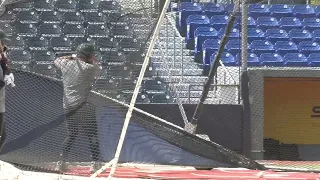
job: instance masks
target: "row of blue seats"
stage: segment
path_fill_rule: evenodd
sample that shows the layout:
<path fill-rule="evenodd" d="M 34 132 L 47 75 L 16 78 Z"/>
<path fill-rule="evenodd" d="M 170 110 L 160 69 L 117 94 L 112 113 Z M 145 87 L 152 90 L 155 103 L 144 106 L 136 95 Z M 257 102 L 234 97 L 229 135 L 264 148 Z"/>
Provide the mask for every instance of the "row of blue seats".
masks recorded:
<path fill-rule="evenodd" d="M 230 52 L 228 53 L 235 54 L 240 53 L 242 49 L 245 49 L 252 53 L 254 53 L 258 55 L 259 56 L 264 53 L 277 53 L 281 55 L 283 55 L 287 53 L 300 53 L 304 54 L 308 56 L 313 53 L 317 53 L 320 52 L 320 46 L 318 43 L 310 41 L 306 41 L 300 42 L 298 46 L 292 42 L 288 41 L 278 41 L 275 45 L 270 42 L 271 41 L 259 40 L 255 40 L 250 44 L 249 44 L 247 48 L 242 48 L 241 45 L 241 41 L 239 40 L 229 40 L 225 47 L 225 52 Z M 220 40 L 216 39 L 206 39 L 202 45 L 202 57 L 204 64 L 208 64 L 210 60 L 210 56 L 219 49 L 220 44 Z M 196 57 L 200 54 L 199 50 L 196 55 Z"/>
<path fill-rule="evenodd" d="M 264 17 L 260 17 L 256 20 L 250 17 L 248 23 L 248 28 L 257 28 L 265 31 L 268 29 L 276 28 L 280 28 L 284 30 L 289 31 L 293 29 L 301 29 L 310 31 L 318 30 L 320 27 L 320 18 L 304 18 L 301 22 L 299 19 L 292 17 L 285 17 L 280 19 L 279 21 L 273 17 L 266 17 L 262 16 Z M 191 36 L 194 31 L 197 27 L 201 27 L 203 26 L 208 27 L 212 27 L 218 29 L 225 28 L 229 20 L 229 16 L 222 15 L 218 15 L 214 16 L 210 19 L 204 15 L 190 15 L 186 20 L 186 26 L 178 26 L 182 35 Z M 240 29 L 242 24 L 238 21 L 234 23 L 233 28 Z"/>
<path fill-rule="evenodd" d="M 269 15 L 281 18 L 282 17 L 292 17 L 290 16 L 299 17 L 313 17 L 320 16 L 320 6 L 314 6 L 305 4 L 299 4 L 291 6 L 286 4 L 275 4 L 271 5 L 261 4 L 250 4 L 248 8 L 249 15 L 255 18 L 261 16 L 269 16 Z M 202 4 L 187 2 L 181 2 L 178 9 L 181 14 L 182 19 L 186 17 L 191 14 L 200 14 L 202 13 L 209 16 L 220 14 L 223 15 L 228 15 L 232 12 L 234 8 L 234 4 L 228 4 L 224 5 L 212 3 L 206 3 Z"/>
<path fill-rule="evenodd" d="M 320 29 L 316 30 L 312 33 L 306 30 L 292 29 L 288 34 L 285 30 L 279 29 L 269 29 L 265 32 L 259 29 L 249 28 L 248 31 L 248 43 L 252 43 L 252 41 L 257 40 L 267 40 L 274 44 L 275 44 L 279 41 L 290 41 L 293 43 L 289 45 L 298 44 L 303 41 L 307 41 L 320 42 Z M 221 39 L 224 34 L 225 29 L 221 29 L 218 31 L 213 28 L 207 27 L 198 27 L 194 33 L 194 37 L 190 37 L 190 36 L 186 39 L 187 43 L 187 47 L 196 51 L 202 51 L 202 43 L 207 39 Z M 241 35 L 239 29 L 232 29 L 230 34 L 228 38 L 230 40 L 236 40 L 240 41 Z"/>
<path fill-rule="evenodd" d="M 257 67 L 261 66 L 276 67 L 320 67 L 320 53 L 313 53 L 308 56 L 305 55 L 300 53 L 288 53 L 283 56 L 277 53 L 264 53 L 259 56 L 258 55 L 253 53 L 249 53 L 248 56 L 248 66 Z M 229 53 L 225 52 L 223 52 L 221 58 L 222 61 L 225 66 L 240 66 L 241 58 L 241 54 L 238 54 L 235 56 Z M 210 62 L 204 63 L 203 62 L 203 67 L 209 66 L 213 61 L 216 55 L 216 52 L 211 55 L 210 56 Z"/>

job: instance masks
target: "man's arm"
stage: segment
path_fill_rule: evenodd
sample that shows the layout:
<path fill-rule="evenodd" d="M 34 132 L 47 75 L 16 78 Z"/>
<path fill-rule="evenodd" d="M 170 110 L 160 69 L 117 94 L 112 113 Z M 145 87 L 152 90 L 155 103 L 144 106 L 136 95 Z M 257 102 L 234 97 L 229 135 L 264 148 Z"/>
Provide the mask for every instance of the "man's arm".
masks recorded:
<path fill-rule="evenodd" d="M 55 60 L 55 65 L 58 69 L 62 69 L 60 68 L 65 64 L 67 60 L 69 60 L 73 59 L 72 56 L 62 56 L 64 57 L 60 57 Z"/>

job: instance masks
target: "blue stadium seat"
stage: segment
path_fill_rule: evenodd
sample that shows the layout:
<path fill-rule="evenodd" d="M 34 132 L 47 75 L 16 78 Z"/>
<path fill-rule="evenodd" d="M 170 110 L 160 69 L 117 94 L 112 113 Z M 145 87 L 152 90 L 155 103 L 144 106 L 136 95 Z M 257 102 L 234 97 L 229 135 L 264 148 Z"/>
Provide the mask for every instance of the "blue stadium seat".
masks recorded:
<path fill-rule="evenodd" d="M 62 19 L 62 18 L 61 14 L 57 11 L 43 11 L 43 13 L 42 11 L 40 15 L 39 18 L 40 16 L 40 21 L 44 23 L 60 23 Z"/>
<path fill-rule="evenodd" d="M 234 8 L 234 4 L 226 4 L 224 7 L 224 11 L 226 12 L 226 16 L 227 15 L 232 13 Z"/>
<path fill-rule="evenodd" d="M 72 12 L 76 11 L 77 7 L 77 3 L 78 3 L 77 1 L 63 0 L 57 0 L 55 4 L 55 7 L 58 11 L 63 12 L 69 12 L 74 11 Z"/>
<path fill-rule="evenodd" d="M 279 26 L 278 20 L 276 18 L 272 17 L 261 16 L 263 17 L 258 17 L 256 21 L 257 28 L 261 29 L 262 31 L 266 31 L 268 29 L 274 28 L 278 28 Z"/>
<path fill-rule="evenodd" d="M 28 71 L 29 70 L 32 68 L 32 57 L 30 52 L 25 50 L 11 50 L 13 49 L 9 50 L 7 55 L 10 60 L 11 67 L 15 69 L 19 69 Z"/>
<path fill-rule="evenodd" d="M 141 45 L 138 40 L 139 39 L 131 38 L 122 38 L 119 42 L 119 44 L 121 48 L 121 50 L 123 50 L 125 54 L 136 52 L 139 52 L 141 47 Z"/>
<path fill-rule="evenodd" d="M 312 34 L 313 38 L 315 42 L 320 42 L 320 29 L 316 30 L 314 30 Z"/>
<path fill-rule="evenodd" d="M 259 62 L 260 61 L 262 66 L 280 67 L 284 66 L 283 65 L 283 61 L 284 63 L 282 56 L 276 53 L 262 53 L 259 58 Z"/>
<path fill-rule="evenodd" d="M 320 45 L 316 42 L 308 41 L 304 41 L 299 43 L 299 48 L 300 52 L 307 56 L 308 56 L 312 53 L 316 53 L 320 51 Z"/>
<path fill-rule="evenodd" d="M 229 40 L 234 39 L 239 39 L 240 37 L 240 29 L 238 28 L 233 28 L 230 33 L 228 37 Z M 218 37 L 221 38 L 224 36 L 225 32 L 225 28 L 221 28 L 218 33 Z"/>
<path fill-rule="evenodd" d="M 302 24 L 304 27 L 304 29 L 308 30 L 310 32 L 314 32 L 312 31 L 316 30 L 320 28 L 320 18 L 319 18 L 313 17 L 315 18 L 304 18 L 302 22 Z"/>
<path fill-rule="evenodd" d="M 35 62 L 52 62 L 50 63 L 54 62 L 54 61 L 56 57 L 54 52 L 53 51 L 43 50 L 38 50 L 40 51 L 35 51 L 32 53 L 32 57 Z"/>
<path fill-rule="evenodd" d="M 320 67 L 320 53 L 311 53 L 308 57 L 308 59 L 307 57 L 309 64 L 310 62 L 310 66 L 315 67 Z"/>
<path fill-rule="evenodd" d="M 93 38 L 100 37 L 98 38 L 104 37 L 108 37 L 109 35 L 109 29 L 105 26 L 107 25 L 99 24 L 89 24 L 87 28 L 87 33 L 88 37 Z"/>
<path fill-rule="evenodd" d="M 235 57 L 231 54 L 227 52 L 223 52 L 221 56 L 221 60 L 223 63 L 223 65 L 228 66 L 239 66 L 239 61 L 237 61 Z M 210 60 L 210 64 L 213 63 L 214 59 L 215 59 L 216 53 L 215 53 L 211 55 Z"/>
<path fill-rule="evenodd" d="M 209 17 L 210 18 L 215 15 L 224 15 L 225 13 L 224 7 L 222 5 L 213 3 L 208 3 L 204 4 L 202 9 L 205 15 Z"/>
<path fill-rule="evenodd" d="M 229 16 L 227 15 L 215 15 L 211 17 L 210 22 L 211 20 L 211 26 L 212 24 L 213 28 L 218 29 L 225 28 L 228 23 L 229 19 Z"/>
<path fill-rule="evenodd" d="M 9 36 L 12 36 L 14 34 L 15 28 L 13 24 L 12 23 L 4 22 L 0 22 L 0 26 L 3 31 Z"/>
<path fill-rule="evenodd" d="M 104 14 L 100 12 L 84 12 L 83 15 L 84 13 L 85 22 L 87 22 L 89 24 L 105 24 L 107 21 L 107 16 Z"/>
<path fill-rule="evenodd" d="M 150 80 L 145 80 L 142 85 L 142 91 L 149 91 L 147 90 L 156 91 L 160 91 L 162 92 L 167 91 L 167 87 L 165 83 L 166 82 L 164 82 L 159 79 L 152 79 Z"/>
<path fill-rule="evenodd" d="M 172 96 L 171 96 L 168 94 L 164 94 L 160 93 L 162 94 L 155 94 L 151 97 L 150 101 L 151 99 L 151 103 L 173 103 L 173 99 Z"/>
<path fill-rule="evenodd" d="M 21 22 L 21 23 L 36 24 L 39 22 L 39 16 L 37 12 L 35 11 L 21 11 L 19 12 L 18 12 L 16 16 L 17 20 Z"/>
<path fill-rule="evenodd" d="M 277 42 L 275 41 L 285 41 L 289 40 L 289 36 L 287 32 L 285 30 L 279 29 L 268 29 L 265 34 L 266 37 L 268 41 L 269 41 L 274 44 L 275 43 Z"/>
<path fill-rule="evenodd" d="M 26 48 L 27 46 L 30 51 L 44 50 L 47 50 L 49 45 L 49 40 L 44 37 L 27 37 L 29 38 L 25 38 Z"/>
<path fill-rule="evenodd" d="M 13 50 L 24 50 L 25 48 L 25 42 L 22 37 L 14 37 L 16 38 L 11 38 L 11 41 L 6 42 L 6 44 L 8 48 L 8 49 Z"/>
<path fill-rule="evenodd" d="M 294 42 L 290 41 L 277 41 L 275 44 L 275 49 L 277 53 L 283 56 L 288 53 L 292 53 L 299 52 L 298 47 Z"/>
<path fill-rule="evenodd" d="M 79 10 L 81 12 L 96 12 L 98 11 L 98 7 L 100 2 L 100 0 L 99 1 L 97 0 L 79 0 L 77 4 L 77 10 Z"/>
<path fill-rule="evenodd" d="M 25 11 L 30 11 L 32 10 L 34 6 L 34 2 L 30 1 L 28 2 L 24 1 L 26 2 L 22 2 L 10 4 L 12 5 L 11 9 L 16 12 Z"/>
<path fill-rule="evenodd" d="M 189 49 L 193 49 L 194 47 L 194 31 L 199 27 L 203 27 L 208 26 L 209 28 L 210 24 L 210 20 L 207 16 L 203 15 L 192 15 L 187 18 L 187 39 L 186 37 L 187 47 Z"/>
<path fill-rule="evenodd" d="M 218 33 L 214 28 L 210 27 L 200 27 L 198 28 L 197 28 L 194 34 L 195 38 L 194 54 L 196 62 L 201 62 L 202 60 L 202 46 L 203 42 L 207 39 L 218 39 Z"/>
<path fill-rule="evenodd" d="M 248 8 L 249 12 L 249 16 L 254 17 L 252 18 L 257 19 L 259 17 L 264 16 L 268 16 L 270 15 L 269 6 L 265 4 L 250 4 Z"/>
<path fill-rule="evenodd" d="M 261 66 L 261 61 L 260 63 L 259 58 L 256 54 L 252 53 L 248 53 L 248 66 L 253 67 Z M 241 54 L 237 54 L 236 57 L 236 58 L 240 63 L 241 59 Z"/>
<path fill-rule="evenodd" d="M 119 38 L 125 38 L 129 37 L 129 38 L 134 36 L 134 34 L 133 30 L 130 25 L 124 24 L 117 24 L 119 25 L 114 25 L 111 29 L 112 37 Z"/>
<path fill-rule="evenodd" d="M 315 10 L 316 17 L 320 18 L 320 6 L 318 5 L 314 7 L 314 12 Z"/>
<path fill-rule="evenodd" d="M 309 62 L 307 58 L 304 54 L 298 53 L 290 53 L 286 54 L 283 58 L 284 62 L 284 66 L 291 67 L 304 67 L 309 66 Z"/>
<path fill-rule="evenodd" d="M 288 32 L 292 29 L 302 29 L 303 27 L 301 22 L 298 18 L 292 17 L 285 17 L 281 18 L 279 22 L 280 28 L 286 30 Z"/>
<path fill-rule="evenodd" d="M 98 8 L 99 12 L 108 13 L 115 12 L 119 12 L 121 8 L 121 5 L 120 7 L 119 2 L 111 0 L 110 1 L 108 0 L 106 1 L 101 1 L 98 6 Z"/>
<path fill-rule="evenodd" d="M 296 43 L 297 44 L 298 44 L 303 41 L 312 41 L 313 38 L 311 33 L 307 30 L 297 29 L 291 29 L 293 30 L 289 31 L 289 36 L 291 40 L 292 41 Z"/>
<path fill-rule="evenodd" d="M 63 32 L 66 37 L 84 37 L 86 33 L 86 30 L 83 25 L 79 24 L 65 24 L 63 27 Z"/>
<path fill-rule="evenodd" d="M 178 30 L 180 31 L 181 35 L 185 37 L 186 35 L 186 20 L 190 15 L 194 15 L 196 14 L 200 15 L 202 14 L 202 10 L 201 6 L 195 3 L 191 6 L 184 6 L 182 2 L 179 7 L 179 11 L 178 26 Z"/>
<path fill-rule="evenodd" d="M 46 37 L 59 37 L 62 33 L 62 27 L 61 29 L 60 24 L 42 23 L 39 28 L 39 29 L 41 36 Z"/>
<path fill-rule="evenodd" d="M 283 17 L 291 17 L 292 15 L 292 9 L 289 5 L 285 4 L 273 4 L 269 9 L 271 15 L 276 18 L 279 19 L 281 19 Z"/>
<path fill-rule="evenodd" d="M 111 77 L 124 78 L 129 78 L 132 74 L 132 69 L 128 66 L 125 64 L 119 64 L 115 65 L 108 65 L 108 71 L 107 71 L 109 76 Z"/>
<path fill-rule="evenodd" d="M 83 24 L 84 22 L 84 17 L 81 12 L 65 12 L 62 17 L 62 19 L 63 23 L 70 24 Z"/>
<path fill-rule="evenodd" d="M 19 23 L 15 23 L 15 32 L 16 30 L 15 34 L 17 34 L 19 36 L 24 36 L 33 37 L 37 35 L 37 27 L 35 25 L 31 24 L 25 24 L 21 23 L 17 22 Z"/>
<path fill-rule="evenodd" d="M 14 13 L 12 13 L 14 12 L 9 10 L 7 11 L 1 16 L 0 21 L 1 22 L 12 22 L 16 21 L 16 17 Z"/>
<path fill-rule="evenodd" d="M 266 38 L 264 32 L 260 29 L 252 28 L 248 28 L 248 43 L 250 43 L 255 40 L 265 40 Z"/>
<path fill-rule="evenodd" d="M 203 53 L 203 63 L 202 63 L 204 66 L 210 64 L 210 58 L 212 54 L 218 50 L 220 44 L 220 40 L 216 39 L 207 39 L 207 41 L 206 39 L 202 45 Z"/>
<path fill-rule="evenodd" d="M 96 42 L 96 46 L 98 47 L 99 51 L 103 52 L 105 51 L 109 51 L 113 49 L 118 49 L 119 47 L 119 45 L 115 38 L 112 38 L 106 37 L 104 38 L 98 38 Z"/>
<path fill-rule="evenodd" d="M 226 51 L 232 54 L 237 54 L 241 52 L 241 40 L 239 39 L 231 39 L 233 40 L 229 40 L 226 45 L 225 48 Z"/>
<path fill-rule="evenodd" d="M 54 9 L 54 5 L 53 0 L 36 0 L 33 5 L 35 10 L 42 12 L 48 11 L 52 11 Z"/>
<path fill-rule="evenodd" d="M 273 53 L 275 52 L 273 44 L 269 41 L 263 40 L 255 40 L 249 45 L 249 49 L 254 53 L 259 56 L 263 53 Z"/>
<path fill-rule="evenodd" d="M 52 37 L 49 42 L 50 42 L 50 45 L 55 52 L 62 52 L 71 51 L 72 49 L 71 50 L 72 45 L 72 41 L 67 37 L 61 36 L 59 37 Z"/>
<path fill-rule="evenodd" d="M 292 9 L 293 16 L 294 16 L 298 18 L 315 17 L 315 13 L 314 9 L 312 5 L 298 4 L 296 5 L 294 5 Z"/>
<path fill-rule="evenodd" d="M 107 51 L 103 53 L 102 54 L 102 60 L 104 64 L 113 64 L 124 63 L 126 61 L 126 57 L 123 52 L 119 51 Z"/>

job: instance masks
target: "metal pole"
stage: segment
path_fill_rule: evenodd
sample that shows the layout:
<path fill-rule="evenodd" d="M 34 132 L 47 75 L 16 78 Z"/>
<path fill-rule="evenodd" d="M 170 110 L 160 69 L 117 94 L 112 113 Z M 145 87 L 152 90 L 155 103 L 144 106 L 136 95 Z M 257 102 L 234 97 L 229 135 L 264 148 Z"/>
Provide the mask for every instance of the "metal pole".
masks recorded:
<path fill-rule="evenodd" d="M 242 16 L 241 25 L 242 23 L 241 30 L 241 45 L 242 49 L 241 54 L 241 64 L 242 66 L 241 71 L 247 71 L 248 59 L 248 53 L 247 49 L 248 39 L 248 5 L 246 2 L 246 0 L 242 0 L 241 8 L 242 10 Z"/>

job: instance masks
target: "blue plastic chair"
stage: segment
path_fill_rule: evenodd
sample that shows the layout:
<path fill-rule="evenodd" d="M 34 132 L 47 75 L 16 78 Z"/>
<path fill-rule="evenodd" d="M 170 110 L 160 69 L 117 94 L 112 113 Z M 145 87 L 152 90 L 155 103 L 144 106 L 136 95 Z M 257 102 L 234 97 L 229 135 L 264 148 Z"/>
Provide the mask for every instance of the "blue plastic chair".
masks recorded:
<path fill-rule="evenodd" d="M 281 19 L 283 17 L 291 17 L 292 15 L 292 9 L 289 5 L 283 4 L 273 4 L 269 9 L 271 15 L 276 18 L 279 19 Z"/>
<path fill-rule="evenodd" d="M 268 16 L 270 15 L 269 6 L 265 4 L 250 4 L 248 8 L 249 14 L 249 16 L 254 17 L 252 18 L 257 19 L 259 17 L 264 16 Z"/>
<path fill-rule="evenodd" d="M 210 27 L 200 27 L 196 29 L 194 34 L 195 38 L 194 54 L 196 58 L 196 61 L 200 59 L 198 58 L 202 59 L 202 55 L 201 50 L 202 52 L 202 45 L 205 40 L 210 39 L 218 39 L 218 33 L 214 28 Z M 201 57 L 197 57 L 200 56 L 201 56 Z"/>
<path fill-rule="evenodd" d="M 265 38 L 266 38 L 264 33 L 261 29 L 253 28 L 248 28 L 248 43 L 250 43 L 255 40 L 265 40 Z"/>
<path fill-rule="evenodd" d="M 222 61 L 224 66 L 239 66 L 239 64 L 235 57 L 231 54 L 227 52 L 223 52 L 221 56 L 221 61 Z M 215 53 L 211 55 L 210 60 L 210 64 L 212 64 L 214 59 L 215 59 L 216 53 Z"/>
<path fill-rule="evenodd" d="M 298 5 L 294 5 L 292 9 L 293 16 L 298 17 L 296 18 L 300 18 L 315 17 L 316 14 L 314 9 L 312 5 L 300 4 L 296 4 Z"/>
<path fill-rule="evenodd" d="M 294 53 L 299 52 L 298 46 L 295 43 L 291 41 L 277 41 L 274 46 L 275 47 L 275 51 L 279 54 L 283 56 L 288 53 Z"/>
<path fill-rule="evenodd" d="M 314 7 L 314 12 L 315 10 L 316 17 L 320 18 L 320 6 L 318 5 Z"/>
<path fill-rule="evenodd" d="M 314 18 L 304 18 L 302 22 L 302 24 L 304 27 L 304 29 L 309 30 L 307 31 L 311 32 L 315 30 L 320 29 L 320 18 L 312 17 Z"/>
<path fill-rule="evenodd" d="M 248 53 L 248 66 L 250 67 L 254 67 L 261 66 L 261 63 L 258 56 L 256 54 L 252 53 Z M 241 63 L 241 54 L 237 54 L 236 57 L 236 58 L 240 65 Z"/>
<path fill-rule="evenodd" d="M 241 39 L 231 39 L 233 40 L 229 40 L 226 45 L 225 48 L 226 51 L 232 54 L 237 54 L 241 52 Z"/>
<path fill-rule="evenodd" d="M 226 12 L 225 11 L 223 6 L 219 4 L 211 3 L 208 3 L 204 4 L 202 9 L 203 9 L 204 14 L 208 16 L 209 18 L 215 15 L 225 15 Z"/>
<path fill-rule="evenodd" d="M 203 63 L 202 63 L 204 66 L 210 64 L 210 59 L 211 55 L 219 49 L 220 41 L 221 40 L 215 39 L 207 39 L 207 41 L 206 39 L 202 45 L 203 53 Z"/>
<path fill-rule="evenodd" d="M 312 41 L 313 38 L 311 33 L 307 30 L 297 29 L 291 29 L 293 30 L 289 31 L 289 36 L 291 41 L 296 42 L 294 43 L 298 44 L 303 41 Z"/>
<path fill-rule="evenodd" d="M 249 46 L 249 48 L 251 51 L 252 52 L 259 56 L 263 53 L 273 53 L 275 52 L 273 44 L 269 41 L 263 40 L 254 40 Z"/>
<path fill-rule="evenodd" d="M 320 29 L 316 30 L 314 30 L 312 34 L 314 42 L 315 41 L 316 42 L 320 42 Z"/>
<path fill-rule="evenodd" d="M 307 57 L 309 64 L 310 62 L 310 66 L 315 67 L 320 67 L 320 53 L 311 53 L 308 57 L 308 59 Z"/>
<path fill-rule="evenodd" d="M 233 28 L 230 33 L 228 37 L 229 40 L 234 39 L 239 39 L 240 37 L 240 32 L 239 28 Z M 225 32 L 225 28 L 221 28 L 218 33 L 218 37 L 221 38 L 224 36 Z"/>
<path fill-rule="evenodd" d="M 213 17 L 212 15 L 210 22 L 211 20 L 211 24 L 213 28 L 218 29 L 225 28 L 228 23 L 229 19 L 229 16 L 227 15 L 214 15 Z"/>
<path fill-rule="evenodd" d="M 203 15 L 192 15 L 187 18 L 187 39 L 186 37 L 187 47 L 189 49 L 193 49 L 194 47 L 194 31 L 199 27 L 210 26 L 210 20 L 207 16 Z"/>
<path fill-rule="evenodd" d="M 306 55 L 307 56 L 308 56 L 312 53 L 316 53 L 320 51 L 320 46 L 317 42 L 307 41 L 302 41 L 304 42 L 300 42 L 298 47 L 299 47 L 300 52 Z"/>
<path fill-rule="evenodd" d="M 257 28 L 262 29 L 260 30 L 266 31 L 268 29 L 274 28 L 278 28 L 279 26 L 278 20 L 276 18 L 272 17 L 258 17 L 256 21 Z"/>
<path fill-rule="evenodd" d="M 289 36 L 287 32 L 285 30 L 279 29 L 268 29 L 265 34 L 266 37 L 268 41 L 269 41 L 274 44 L 275 43 L 278 41 L 285 41 L 289 40 Z"/>
<path fill-rule="evenodd" d="M 196 14 L 200 15 L 202 14 L 202 10 L 201 6 L 195 3 L 194 2 L 192 6 L 182 5 L 180 5 L 179 9 L 178 26 L 178 30 L 180 31 L 181 35 L 185 37 L 186 35 L 186 19 L 191 15 L 196 15 Z"/>
<path fill-rule="evenodd" d="M 259 60 L 260 60 L 262 66 L 280 67 L 284 66 L 283 65 L 283 61 L 284 63 L 282 56 L 276 53 L 262 53 L 260 56 Z"/>
<path fill-rule="evenodd" d="M 280 28 L 286 30 L 288 32 L 292 29 L 301 29 L 303 28 L 302 23 L 298 18 L 292 17 L 284 17 L 280 19 L 279 24 Z"/>
<path fill-rule="evenodd" d="M 310 64 L 307 58 L 304 54 L 298 53 L 290 53 L 286 54 L 283 58 L 284 62 L 284 66 L 289 67 L 305 67 L 310 66 Z"/>

